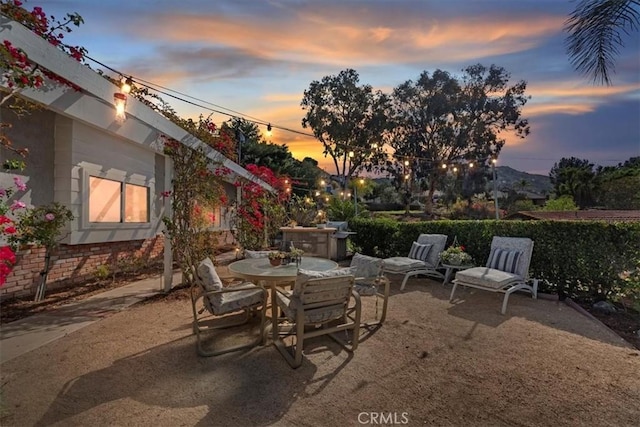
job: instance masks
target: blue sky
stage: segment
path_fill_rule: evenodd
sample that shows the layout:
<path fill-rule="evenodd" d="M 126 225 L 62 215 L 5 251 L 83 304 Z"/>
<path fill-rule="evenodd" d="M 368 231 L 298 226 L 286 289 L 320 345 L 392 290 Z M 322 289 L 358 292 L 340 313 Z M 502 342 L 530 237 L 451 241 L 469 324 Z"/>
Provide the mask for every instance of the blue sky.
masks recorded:
<path fill-rule="evenodd" d="M 274 1 L 244 0 L 127 0 L 88 1 L 84 0 L 28 0 L 26 7 L 42 6 L 46 13 L 61 17 L 67 12 L 78 12 L 86 23 L 64 38 L 67 43 L 86 46 L 90 56 L 122 72 L 167 87 L 264 121 L 310 134 L 300 126 L 304 112 L 299 105 L 304 92 L 312 81 L 351 67 L 359 73 L 361 82 L 386 92 L 409 79 L 417 79 L 422 71 L 447 70 L 456 75 L 469 64 L 500 65 L 511 73 L 511 83 L 525 79 L 531 99 L 522 112 L 531 124 L 531 133 L 524 141 L 508 136 L 498 163 L 520 170 L 547 175 L 553 164 L 563 157 L 577 156 L 601 165 L 614 165 L 640 153 L 640 33 L 625 37 L 611 87 L 595 86 L 589 79 L 573 70 L 564 51 L 563 23 L 576 3 L 566 0 L 409 0 L 405 1 L 285 0 Z M 275 130 L 270 142 L 287 145 L 296 158 L 313 157 L 329 172 L 333 172 L 330 159 L 323 157 L 321 143 L 304 135 Z M 165 97 L 183 117 L 196 117 L 210 112 Z M 224 114 L 213 114 L 213 120 L 219 124 L 230 118 Z"/>

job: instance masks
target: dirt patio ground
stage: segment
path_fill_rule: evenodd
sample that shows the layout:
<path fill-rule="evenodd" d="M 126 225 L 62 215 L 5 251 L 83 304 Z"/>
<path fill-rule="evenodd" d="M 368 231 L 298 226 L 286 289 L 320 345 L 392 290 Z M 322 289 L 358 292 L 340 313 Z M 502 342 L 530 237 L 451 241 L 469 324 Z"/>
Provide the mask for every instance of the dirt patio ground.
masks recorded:
<path fill-rule="evenodd" d="M 501 426 L 575 426 L 594 425 L 637 426 L 640 419 L 640 353 L 608 329 L 557 301 L 533 300 L 524 295 L 512 295 L 507 316 L 499 315 L 501 295 L 471 290 L 459 291 L 460 301 L 453 305 L 448 302 L 449 287 L 424 279 L 411 279 L 404 292 L 399 292 L 399 281 L 394 277 L 388 320 L 383 327 L 363 338 L 357 351 L 351 355 L 323 336 L 309 341 L 303 366 L 293 371 L 272 345 L 213 358 L 199 358 L 195 352 L 195 339 L 191 334 L 190 302 L 184 298 L 166 298 L 132 307 L 2 365 L 2 426 L 263 426 L 343 426 L 374 425 L 382 419 L 404 425 Z M 373 299 L 363 298 L 369 310 Z"/>

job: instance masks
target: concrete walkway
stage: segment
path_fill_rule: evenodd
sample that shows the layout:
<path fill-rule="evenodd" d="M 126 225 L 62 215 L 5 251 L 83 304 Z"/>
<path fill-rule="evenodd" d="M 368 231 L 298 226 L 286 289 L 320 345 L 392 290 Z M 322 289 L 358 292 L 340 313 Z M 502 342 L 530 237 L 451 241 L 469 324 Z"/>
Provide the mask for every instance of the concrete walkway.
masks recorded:
<path fill-rule="evenodd" d="M 157 294 L 161 293 L 163 288 L 162 275 L 158 275 L 94 295 L 86 299 L 65 305 L 45 313 L 35 315 L 0 326 L 0 364 L 38 348 L 132 305 Z M 231 251 L 216 256 L 216 264 L 225 265 L 236 260 L 236 251 Z M 178 270 L 174 272 L 172 283 L 174 287 L 182 281 L 182 273 Z"/>
<path fill-rule="evenodd" d="M 51 311 L 4 324 L 0 328 L 0 364 L 29 352 L 97 321 L 109 315 L 122 310 L 134 304 L 152 296 L 161 293 L 163 288 L 162 276 L 158 275 L 94 295 L 86 299 L 65 305 Z M 175 271 L 173 278 L 173 285 L 181 283 L 181 271 Z"/>

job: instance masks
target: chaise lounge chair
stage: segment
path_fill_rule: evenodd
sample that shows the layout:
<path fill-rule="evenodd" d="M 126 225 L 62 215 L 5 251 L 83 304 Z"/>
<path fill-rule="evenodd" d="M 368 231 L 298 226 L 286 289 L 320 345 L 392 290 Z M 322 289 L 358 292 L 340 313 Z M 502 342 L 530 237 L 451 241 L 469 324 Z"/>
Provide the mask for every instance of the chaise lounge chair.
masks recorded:
<path fill-rule="evenodd" d="M 502 306 L 501 313 L 505 315 L 509 297 L 512 293 L 522 289 L 531 293 L 533 299 L 537 298 L 538 279 L 533 279 L 529 285 L 529 268 L 534 242 L 528 238 L 503 237 L 493 236 L 489 258 L 485 267 L 475 267 L 457 272 L 454 280 L 450 298 L 451 303 L 458 285 L 494 292 L 500 292 L 505 293 Z"/>
<path fill-rule="evenodd" d="M 440 279 L 444 279 L 444 274 L 438 271 L 440 264 L 439 255 L 445 248 L 448 236 L 440 234 L 420 234 L 417 240 L 413 242 L 408 256 L 404 257 L 393 257 L 384 259 L 384 268 L 386 273 L 393 274 L 404 274 L 404 278 L 402 282 L 400 290 L 404 290 L 407 281 L 410 277 L 418 275 L 424 275 L 434 277 Z"/>

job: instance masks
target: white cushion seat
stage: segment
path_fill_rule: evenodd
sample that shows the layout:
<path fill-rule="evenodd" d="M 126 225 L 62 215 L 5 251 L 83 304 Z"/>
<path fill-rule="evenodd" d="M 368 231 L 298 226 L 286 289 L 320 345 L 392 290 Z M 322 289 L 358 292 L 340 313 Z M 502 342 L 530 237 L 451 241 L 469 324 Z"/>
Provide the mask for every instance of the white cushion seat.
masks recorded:
<path fill-rule="evenodd" d="M 406 257 L 392 257 L 384 259 L 384 267 L 386 272 L 393 273 L 404 273 L 409 270 L 421 269 L 428 266 L 433 268 L 434 266 L 430 265 L 423 261 Z"/>
<path fill-rule="evenodd" d="M 533 299 L 537 298 L 538 279 L 534 279 L 529 285 L 529 270 L 533 249 L 533 240 L 523 237 L 510 237 L 494 236 L 491 245 L 490 255 L 485 267 L 475 267 L 457 272 L 453 284 L 449 301 L 453 301 L 455 292 L 458 285 L 494 292 L 501 292 L 505 294 L 502 305 L 501 314 L 506 313 L 509 296 L 516 291 L 523 290 L 531 293 Z"/>
<path fill-rule="evenodd" d="M 340 319 L 344 314 L 344 304 L 339 304 L 332 307 L 322 307 L 318 309 L 309 309 L 304 311 L 304 323 L 314 324 L 315 323 L 323 323 L 333 319 Z M 278 305 L 283 311 L 286 317 L 291 320 L 295 320 L 297 312 L 291 303 L 291 299 L 287 296 L 279 292 L 277 294 Z"/>
<path fill-rule="evenodd" d="M 209 298 L 213 306 L 214 312 L 217 314 L 224 314 L 237 311 L 243 308 L 261 304 L 263 300 L 263 292 L 261 288 L 250 282 L 246 282 L 242 283 L 234 284 L 224 288 L 227 290 L 236 290 L 238 291 L 221 293 L 214 298 Z M 246 290 L 241 290 L 239 289 L 246 288 Z"/>
<path fill-rule="evenodd" d="M 483 267 L 473 267 L 473 268 L 462 270 L 457 272 L 455 278 L 467 284 L 477 285 L 485 288 L 489 288 L 499 290 L 514 283 L 520 282 L 524 281 L 522 277 L 514 274 L 491 268 Z"/>
<path fill-rule="evenodd" d="M 354 284 L 354 288 L 359 295 L 366 296 L 371 296 L 376 295 L 377 291 L 377 287 L 373 280 L 370 281 L 372 282 L 366 283 L 363 281 L 359 281 Z"/>

